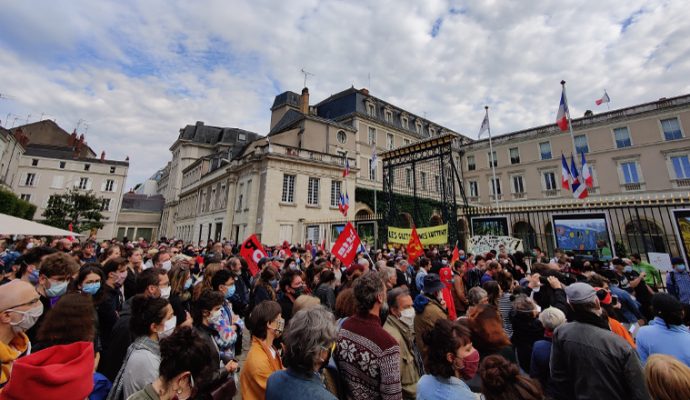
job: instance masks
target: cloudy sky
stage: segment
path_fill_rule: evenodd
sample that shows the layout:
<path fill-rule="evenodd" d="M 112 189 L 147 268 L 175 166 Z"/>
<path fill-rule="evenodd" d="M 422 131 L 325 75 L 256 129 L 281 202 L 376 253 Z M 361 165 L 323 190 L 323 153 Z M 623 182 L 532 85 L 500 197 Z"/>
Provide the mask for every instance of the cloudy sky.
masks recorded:
<path fill-rule="evenodd" d="M 109 159 L 130 158 L 129 187 L 149 176 L 171 159 L 169 148 L 184 125 L 200 120 L 209 125 L 238 127 L 267 134 L 273 97 L 284 90 L 300 91 L 303 84 L 302 67 L 315 75 L 308 82 L 313 103 L 350 86 L 369 87 L 372 94 L 466 135 L 476 137 L 486 103 L 490 106 L 493 135 L 554 122 L 560 95 L 560 79 L 567 81 L 572 116 L 581 116 L 585 110 L 604 111 L 593 103 L 607 89 L 613 109 L 690 92 L 690 9 L 685 1 L 621 1 L 549 0 L 532 2 L 493 0 L 463 2 L 436 0 L 329 1 L 307 0 L 235 0 L 59 1 L 5 0 L 0 17 L 0 119 L 5 126 L 36 121 L 43 113 L 71 132 L 81 118 L 80 133 L 88 126 L 87 141 L 98 153 L 105 148 Z"/>

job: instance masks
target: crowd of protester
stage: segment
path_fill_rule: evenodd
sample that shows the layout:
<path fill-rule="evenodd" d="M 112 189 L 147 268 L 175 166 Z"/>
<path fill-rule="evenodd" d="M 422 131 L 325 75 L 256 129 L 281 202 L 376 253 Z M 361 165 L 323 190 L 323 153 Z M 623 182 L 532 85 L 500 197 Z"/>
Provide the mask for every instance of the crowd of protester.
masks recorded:
<path fill-rule="evenodd" d="M 0 399 L 166 399 L 323 399 L 478 399 L 495 400 L 586 399 L 690 399 L 690 276 L 682 259 L 672 258 L 673 270 L 663 274 L 636 254 L 625 260 L 584 257 L 557 249 L 551 258 L 538 248 L 510 253 L 503 247 L 478 255 L 443 247 L 428 248 L 422 256 L 409 260 L 404 247 L 364 250 L 347 266 L 326 249 L 314 244 L 268 246 L 254 273 L 234 242 L 224 241 L 197 246 L 178 240 L 105 241 L 33 238 L 0 238 L 0 263 L 3 273 L 0 297 Z"/>

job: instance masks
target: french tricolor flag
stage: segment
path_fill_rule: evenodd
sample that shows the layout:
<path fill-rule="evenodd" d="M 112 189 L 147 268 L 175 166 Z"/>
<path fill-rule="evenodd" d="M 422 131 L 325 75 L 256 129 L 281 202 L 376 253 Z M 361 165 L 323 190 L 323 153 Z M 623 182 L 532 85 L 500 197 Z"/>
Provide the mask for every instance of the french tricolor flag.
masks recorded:
<path fill-rule="evenodd" d="M 567 164 L 567 162 L 563 154 L 562 155 L 562 187 L 567 190 L 570 190 L 570 182 L 571 174 Z"/>
<path fill-rule="evenodd" d="M 350 173 L 349 159 L 346 156 L 345 161 L 345 168 L 343 172 L 343 177 L 347 177 Z"/>
<path fill-rule="evenodd" d="M 567 102 L 565 94 L 565 89 L 563 89 L 559 107 L 557 115 L 557 119 L 556 122 L 559 127 L 561 131 L 568 131 L 569 125 L 568 126 L 569 112 Z"/>
<path fill-rule="evenodd" d="M 586 160 L 584 152 L 581 153 L 582 175 L 583 179 L 587 187 L 592 188 L 593 186 L 593 176 L 592 178 L 591 172 Z"/>
<path fill-rule="evenodd" d="M 572 181 L 571 186 L 574 198 L 583 199 L 587 197 L 588 193 L 587 188 L 585 184 L 581 184 L 579 180 L 579 175 L 576 164 L 572 155 L 571 156 L 571 166 L 570 170 L 572 177 Z"/>

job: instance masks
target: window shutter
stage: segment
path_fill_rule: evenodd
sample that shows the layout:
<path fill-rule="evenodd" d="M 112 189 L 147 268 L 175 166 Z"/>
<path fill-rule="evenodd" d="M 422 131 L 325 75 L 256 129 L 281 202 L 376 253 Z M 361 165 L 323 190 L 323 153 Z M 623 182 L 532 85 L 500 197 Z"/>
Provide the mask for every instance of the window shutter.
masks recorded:
<path fill-rule="evenodd" d="M 117 181 L 115 180 L 113 180 L 113 183 L 112 192 L 117 192 Z"/>
<path fill-rule="evenodd" d="M 34 187 L 38 187 L 39 185 L 40 178 L 40 174 L 36 174 L 34 180 L 33 185 Z"/>
<path fill-rule="evenodd" d="M 21 176 L 19 183 L 19 186 L 25 186 L 27 174 L 26 173 L 22 173 Z"/>
<path fill-rule="evenodd" d="M 102 181 L 101 188 L 101 192 L 104 192 L 106 189 L 106 181 L 104 181 L 103 183 Z"/>
<path fill-rule="evenodd" d="M 86 190 L 90 190 L 92 186 L 92 180 L 87 178 L 87 181 Z"/>

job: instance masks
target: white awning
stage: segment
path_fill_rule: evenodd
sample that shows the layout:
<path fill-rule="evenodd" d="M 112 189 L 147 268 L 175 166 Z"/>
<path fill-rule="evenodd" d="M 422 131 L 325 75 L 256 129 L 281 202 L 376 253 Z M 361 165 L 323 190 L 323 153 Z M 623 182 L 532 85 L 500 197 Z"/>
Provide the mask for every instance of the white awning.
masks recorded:
<path fill-rule="evenodd" d="M 64 230 L 47 225 L 31 221 L 0 213 L 0 234 L 11 235 L 49 236 L 83 236 L 77 233 Z"/>

